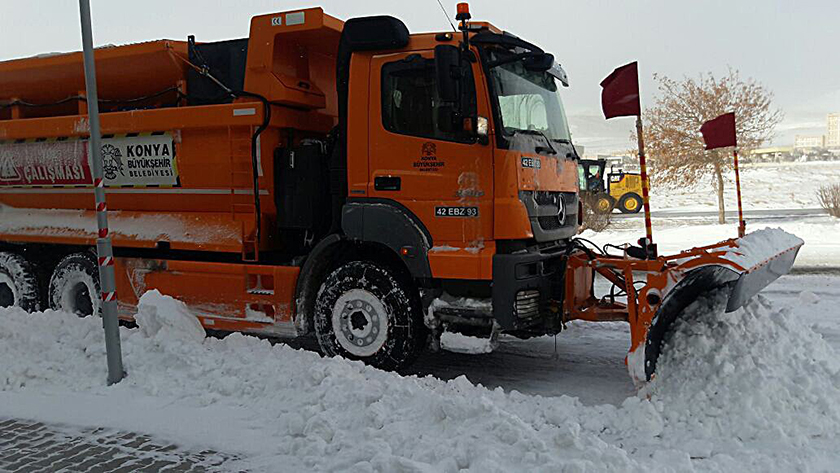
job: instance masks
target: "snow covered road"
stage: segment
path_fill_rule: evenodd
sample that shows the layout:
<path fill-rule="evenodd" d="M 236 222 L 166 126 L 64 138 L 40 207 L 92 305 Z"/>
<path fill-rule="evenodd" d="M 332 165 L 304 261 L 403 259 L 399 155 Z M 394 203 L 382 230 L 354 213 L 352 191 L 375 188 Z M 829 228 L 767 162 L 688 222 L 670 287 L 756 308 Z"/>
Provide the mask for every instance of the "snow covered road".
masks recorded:
<path fill-rule="evenodd" d="M 786 276 L 772 284 L 747 308 L 722 317 L 703 318 L 708 308 L 699 303 L 694 311 L 699 321 L 670 357 L 664 358 L 659 377 L 637 397 L 622 364 L 629 343 L 621 325 L 573 324 L 557 338 L 556 357 L 553 337 L 524 341 L 504 340 L 497 352 L 490 355 L 431 354 L 420 361 L 415 371 L 432 377 L 399 376 L 342 360 L 320 358 L 317 354 L 241 335 L 206 339 L 170 299 L 146 298 L 140 328 L 121 331 L 129 378 L 115 387 L 105 387 L 104 349 L 100 321 L 55 313 L 28 315 L 12 310 L 0 310 L 0 416 L 137 432 L 190 449 L 209 449 L 242 458 L 225 464 L 225 468 L 264 471 L 744 471 L 832 471 L 840 461 L 840 278 L 829 276 Z"/>

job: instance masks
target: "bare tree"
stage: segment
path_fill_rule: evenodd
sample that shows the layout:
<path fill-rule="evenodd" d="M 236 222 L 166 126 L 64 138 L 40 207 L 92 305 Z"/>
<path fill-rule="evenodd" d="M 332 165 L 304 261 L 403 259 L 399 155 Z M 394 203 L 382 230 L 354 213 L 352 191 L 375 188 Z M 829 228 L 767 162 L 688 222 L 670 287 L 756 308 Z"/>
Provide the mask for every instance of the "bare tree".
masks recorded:
<path fill-rule="evenodd" d="M 651 177 L 657 184 L 672 187 L 693 185 L 705 176 L 711 175 L 718 201 L 720 223 L 725 223 L 724 186 L 724 175 L 733 168 L 732 149 L 705 150 L 700 128 L 703 123 L 725 113 L 734 112 L 736 116 L 736 130 L 739 153 L 744 154 L 772 138 L 774 127 L 784 118 L 782 112 L 772 107 L 773 94 L 753 79 L 742 80 L 737 70 L 730 69 L 727 75 L 717 78 L 711 73 L 677 81 L 662 75 L 654 74 L 660 93 L 653 107 L 645 110 L 645 141 L 651 165 Z"/>
<path fill-rule="evenodd" d="M 840 218 L 840 183 L 826 185 L 821 187 L 818 192 L 818 198 L 822 208 L 826 210 L 832 217 Z"/>

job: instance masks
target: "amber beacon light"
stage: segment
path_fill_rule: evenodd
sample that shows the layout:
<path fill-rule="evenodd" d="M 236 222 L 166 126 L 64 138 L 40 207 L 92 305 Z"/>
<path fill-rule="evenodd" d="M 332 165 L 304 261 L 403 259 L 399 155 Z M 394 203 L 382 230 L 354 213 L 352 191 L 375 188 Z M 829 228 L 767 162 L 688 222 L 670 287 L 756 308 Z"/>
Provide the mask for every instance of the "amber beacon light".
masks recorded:
<path fill-rule="evenodd" d="M 456 20 L 462 21 L 471 19 L 469 8 L 469 4 L 465 2 L 457 4 L 457 10 Z"/>

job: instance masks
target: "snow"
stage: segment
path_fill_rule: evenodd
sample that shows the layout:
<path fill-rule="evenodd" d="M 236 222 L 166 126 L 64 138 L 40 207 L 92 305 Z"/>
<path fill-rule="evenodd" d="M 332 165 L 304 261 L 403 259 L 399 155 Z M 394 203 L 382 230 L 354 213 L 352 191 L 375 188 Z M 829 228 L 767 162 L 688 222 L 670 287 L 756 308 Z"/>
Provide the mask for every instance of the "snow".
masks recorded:
<path fill-rule="evenodd" d="M 578 397 L 529 395 L 515 389 L 485 388 L 460 375 L 448 380 L 383 372 L 357 362 L 321 358 L 318 354 L 234 333 L 223 339 L 205 338 L 182 304 L 156 292 L 141 298 L 138 329 L 120 328 L 127 378 L 118 385 L 106 388 L 104 345 L 100 320 L 56 312 L 26 314 L 16 309 L 0 309 L 0 414 L 86 426 L 105 426 L 154 434 L 188 447 L 206 447 L 242 455 L 243 460 L 225 467 L 258 471 L 534 471 L 713 471 L 828 470 L 840 462 L 836 447 L 840 430 L 840 335 L 838 278 L 822 277 L 782 278 L 744 308 L 725 315 L 717 299 L 700 300 L 686 315 L 697 323 L 678 325 L 674 348 L 661 356 L 657 377 L 637 395 L 620 396 L 616 404 L 586 404 Z M 584 340 L 587 346 L 573 362 L 588 371 L 600 369 L 599 356 L 621 359 L 603 341 L 624 339 L 624 351 L 629 341 L 623 325 L 574 323 L 558 337 L 559 344 Z M 527 384 L 527 373 L 493 362 L 484 369 Z M 581 379 L 555 368 L 546 382 L 579 386 Z M 795 306 L 805 289 L 820 297 L 806 308 Z M 544 337 L 531 341 L 516 341 L 515 347 L 543 347 L 552 339 Z M 482 357 L 505 356 L 499 353 L 470 357 L 485 366 Z M 597 397 L 599 386 L 586 386 L 588 396 Z"/>
<path fill-rule="evenodd" d="M 186 304 L 171 297 L 163 295 L 157 289 L 145 293 L 140 299 L 138 305 L 138 311 L 135 318 L 142 334 L 149 339 L 157 339 L 163 342 L 185 340 L 201 342 L 206 338 L 206 332 L 198 319 L 191 313 Z"/>
<path fill-rule="evenodd" d="M 650 393 L 652 404 L 665 403 L 661 412 L 664 427 L 661 435 L 687 445 L 701 437 L 706 451 L 688 452 L 692 456 L 708 456 L 709 449 L 730 455 L 743 449 L 763 445 L 783 444 L 806 445 L 813 439 L 836 439 L 840 429 L 840 362 L 835 351 L 816 332 L 802 329 L 801 322 L 784 310 L 777 310 L 762 296 L 755 297 L 744 309 L 725 314 L 726 295 L 721 293 L 695 302 L 676 323 L 670 348 L 662 357 L 654 380 L 644 388 L 642 394 Z M 735 441 L 731 446 L 716 445 L 710 440 L 721 435 Z"/>
<path fill-rule="evenodd" d="M 801 236 L 805 245 L 800 249 L 794 266 L 807 267 L 840 267 L 840 220 L 828 216 L 791 220 L 782 217 L 759 224 L 747 224 L 747 232 L 752 233 L 767 228 L 767 224 L 793 235 Z M 683 219 L 655 219 L 653 221 L 653 238 L 661 255 L 672 255 L 693 247 L 700 247 L 737 237 L 737 221 L 721 225 L 707 221 L 687 221 Z M 645 234 L 643 219 L 629 220 L 614 220 L 606 231 L 598 233 L 587 230 L 581 236 L 594 242 L 599 245 L 610 243 L 618 245 L 625 244 L 637 244 L 637 240 Z"/>
<path fill-rule="evenodd" d="M 442 349 L 457 353 L 472 354 L 481 354 L 490 353 L 495 349 L 494 344 L 490 338 L 484 338 L 469 336 L 458 333 L 445 331 L 441 335 L 440 343 Z"/>
<path fill-rule="evenodd" d="M 438 245 L 440 246 L 435 246 L 430 249 L 429 251 L 430 253 L 449 252 L 456 252 L 461 250 L 461 248 L 448 245 Z"/>
<path fill-rule="evenodd" d="M 840 220 L 822 213 L 816 192 L 823 185 L 840 181 L 840 162 L 799 162 L 794 163 L 761 163 L 745 165 L 741 174 L 743 205 L 748 233 L 767 227 L 778 228 L 802 238 L 806 242 L 798 254 L 795 267 L 840 267 Z M 717 224 L 717 197 L 710 178 L 695 185 L 671 188 L 651 183 L 651 209 L 653 213 L 653 238 L 661 254 L 675 254 L 688 248 L 709 245 L 723 240 L 737 237 L 737 217 L 727 216 L 728 224 Z M 582 236 L 599 244 L 633 244 L 646 233 L 641 213 L 634 218 L 621 218 L 616 214 L 607 230 L 600 233 L 585 231 Z M 725 189 L 725 205 L 728 213 L 737 211 L 734 181 L 734 172 L 729 172 Z M 715 216 L 698 214 L 702 212 L 713 212 Z M 748 213 L 752 211 L 766 211 L 762 213 Z"/>
<path fill-rule="evenodd" d="M 158 213 L 148 213 L 108 211 L 110 233 L 114 235 L 151 241 L 186 241 L 198 244 L 205 244 L 229 241 L 238 241 L 242 237 L 234 230 L 234 225 L 212 224 L 197 218 L 193 219 Z M 11 235 L 42 235 L 95 238 L 98 232 L 94 213 L 78 210 L 14 208 L 0 204 L 0 233 Z"/>
<path fill-rule="evenodd" d="M 817 304 L 820 300 L 819 296 L 812 292 L 807 290 L 800 292 L 799 299 L 800 303 L 804 305 L 811 304 Z"/>
<path fill-rule="evenodd" d="M 745 209 L 771 209 L 816 208 L 820 207 L 817 197 L 817 190 L 827 183 L 840 182 L 840 162 L 816 162 L 798 163 L 764 163 L 746 164 L 741 166 L 742 201 Z M 717 210 L 717 201 L 716 188 L 710 176 L 691 186 L 681 186 L 677 188 L 668 188 L 653 182 L 651 188 L 651 209 L 656 210 Z M 737 210 L 734 180 L 734 171 L 730 171 L 725 177 L 727 181 L 724 194 L 725 203 L 728 210 Z"/>
<path fill-rule="evenodd" d="M 746 270 L 762 264 L 768 260 L 782 253 L 802 245 L 804 241 L 795 235 L 788 233 L 781 229 L 766 228 L 749 233 L 737 240 L 737 247 L 727 251 L 722 258 L 737 264 Z"/>

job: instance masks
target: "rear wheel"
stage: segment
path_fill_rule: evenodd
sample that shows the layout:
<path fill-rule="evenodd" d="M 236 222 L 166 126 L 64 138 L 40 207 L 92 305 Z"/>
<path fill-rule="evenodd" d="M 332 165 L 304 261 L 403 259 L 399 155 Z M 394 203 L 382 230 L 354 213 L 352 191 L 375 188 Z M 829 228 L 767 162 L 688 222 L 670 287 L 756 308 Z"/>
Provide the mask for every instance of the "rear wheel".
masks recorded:
<path fill-rule="evenodd" d="M 38 281 L 34 265 L 18 254 L 9 252 L 0 252 L 0 307 L 19 307 L 26 311 L 31 312 L 40 310 L 40 294 Z"/>
<path fill-rule="evenodd" d="M 622 196 L 618 204 L 619 210 L 623 213 L 638 213 L 642 207 L 642 201 L 641 197 L 637 194 L 633 193 L 629 193 Z"/>
<path fill-rule="evenodd" d="M 339 267 L 328 276 L 320 288 L 315 308 L 315 328 L 320 347 L 326 355 L 358 360 L 379 368 L 389 370 L 399 369 L 413 362 L 425 342 L 425 330 L 420 312 L 419 299 L 406 280 L 398 274 L 382 266 L 366 261 L 352 261 Z"/>
<path fill-rule="evenodd" d="M 59 310 L 83 316 L 98 314 L 101 305 L 99 296 L 101 292 L 97 265 L 95 257 L 91 253 L 85 252 L 68 255 L 59 262 L 50 280 L 49 291 L 50 307 L 55 310 Z"/>

